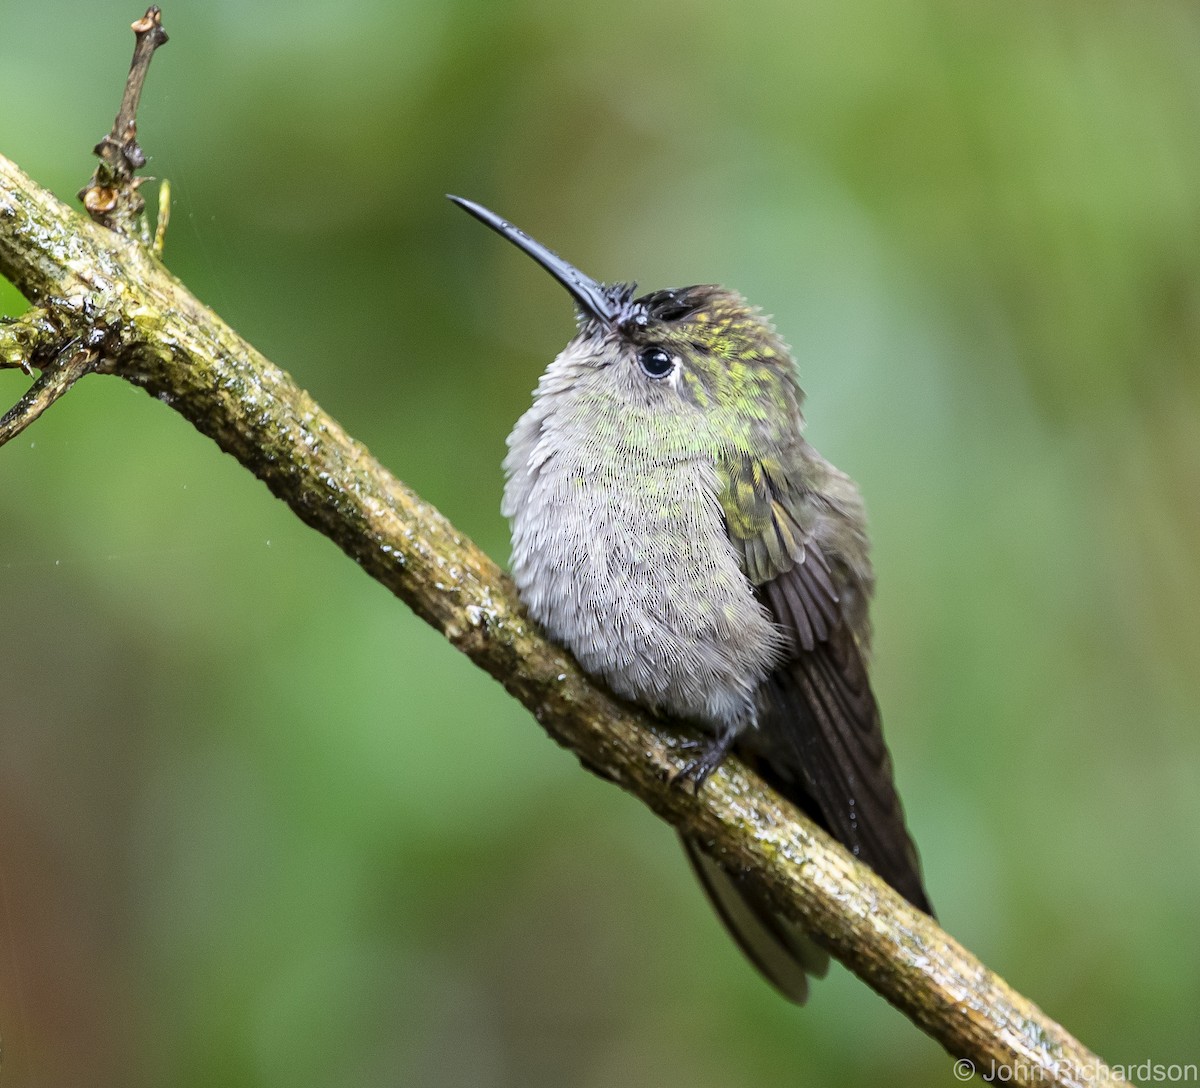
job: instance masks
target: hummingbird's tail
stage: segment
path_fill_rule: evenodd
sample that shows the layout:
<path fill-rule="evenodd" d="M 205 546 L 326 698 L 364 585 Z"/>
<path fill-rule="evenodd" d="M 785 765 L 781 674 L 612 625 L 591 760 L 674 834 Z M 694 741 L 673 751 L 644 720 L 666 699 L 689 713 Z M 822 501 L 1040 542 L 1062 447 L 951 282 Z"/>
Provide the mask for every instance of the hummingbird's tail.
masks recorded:
<path fill-rule="evenodd" d="M 748 959 L 782 996 L 800 1006 L 808 1000 L 808 977 L 825 977 L 829 962 L 828 953 L 818 946 L 804 930 L 778 915 L 749 892 L 738 879 L 705 854 L 696 841 L 681 835 L 681 843 L 697 877 L 722 922 Z"/>

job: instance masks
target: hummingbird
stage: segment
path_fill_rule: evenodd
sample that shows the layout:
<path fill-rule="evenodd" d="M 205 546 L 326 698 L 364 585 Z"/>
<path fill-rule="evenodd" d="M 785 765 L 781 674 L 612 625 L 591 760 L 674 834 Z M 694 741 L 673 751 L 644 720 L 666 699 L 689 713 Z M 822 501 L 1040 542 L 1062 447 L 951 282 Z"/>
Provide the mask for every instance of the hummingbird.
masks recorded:
<path fill-rule="evenodd" d="M 698 727 L 706 739 L 678 778 L 698 789 L 732 751 L 923 912 L 932 913 L 899 799 L 867 668 L 872 633 L 867 609 L 874 585 L 863 502 L 856 485 L 803 438 L 802 393 L 792 355 L 767 318 L 735 291 L 707 283 L 637 295 L 635 283 L 598 283 L 488 208 L 452 195 L 449 199 L 523 251 L 559 282 L 575 301 L 578 331 L 540 377 L 531 405 L 508 436 L 502 511 L 512 526 L 512 573 L 527 612 L 590 673 L 627 701 Z M 783 996 L 800 1005 L 808 998 L 808 977 L 824 975 L 829 957 L 801 928 L 783 918 L 686 835 L 683 849 L 723 923 L 751 962 Z"/>

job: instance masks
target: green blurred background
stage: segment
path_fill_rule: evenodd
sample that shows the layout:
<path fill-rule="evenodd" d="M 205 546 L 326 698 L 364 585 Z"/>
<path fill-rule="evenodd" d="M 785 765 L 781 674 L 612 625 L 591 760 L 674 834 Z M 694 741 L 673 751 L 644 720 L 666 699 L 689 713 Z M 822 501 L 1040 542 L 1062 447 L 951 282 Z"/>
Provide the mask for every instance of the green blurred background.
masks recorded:
<path fill-rule="evenodd" d="M 878 573 L 876 680 L 901 789 L 944 925 L 1111 1063 L 1200 1061 L 1200 422 L 1200 18 L 1193 3 L 828 1 L 566 4 L 296 0 L 286 5 L 186 0 L 165 6 L 170 42 L 152 65 L 139 130 L 154 173 L 175 186 L 167 263 L 193 290 L 296 378 L 376 455 L 501 561 L 508 553 L 499 500 L 504 436 L 573 326 L 568 300 L 549 277 L 442 199 L 454 191 L 494 206 L 597 277 L 660 286 L 719 280 L 766 308 L 797 351 L 814 444 L 861 482 L 871 513 Z M 800 1011 L 785 1005 L 748 969 L 706 908 L 666 827 L 554 746 L 521 708 L 176 415 L 121 381 L 90 379 L 0 455 L 0 580 L 7 642 L 0 663 L 0 1017 L 6 1084 L 108 1086 L 803 1086 L 955 1084 L 949 1057 L 839 967 Z M 6 0 L 0 15 L 0 150 L 65 198 L 77 191 L 116 109 L 140 9 L 110 0 Z M 4 372 L 0 393 L 11 404 L 28 381 Z M 23 300 L 0 284 L 0 310 L 20 313 Z"/>

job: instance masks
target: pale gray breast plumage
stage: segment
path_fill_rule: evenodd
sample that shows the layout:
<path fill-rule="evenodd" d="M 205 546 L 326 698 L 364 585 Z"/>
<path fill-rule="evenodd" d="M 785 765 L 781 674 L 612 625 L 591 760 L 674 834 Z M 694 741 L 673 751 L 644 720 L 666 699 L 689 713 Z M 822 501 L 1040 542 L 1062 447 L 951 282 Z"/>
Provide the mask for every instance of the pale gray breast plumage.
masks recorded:
<path fill-rule="evenodd" d="M 654 460 L 611 441 L 593 430 L 585 440 L 570 424 L 570 413 L 555 412 L 555 393 L 569 390 L 545 381 L 533 406 L 520 420 L 509 439 L 503 511 L 512 525 L 512 572 L 528 610 L 551 636 L 572 651 L 586 671 L 601 676 L 616 693 L 648 706 L 712 725 L 754 723 L 754 693 L 777 662 L 783 647 L 783 637 L 755 596 L 724 529 L 714 464 L 701 457 L 659 452 Z"/>

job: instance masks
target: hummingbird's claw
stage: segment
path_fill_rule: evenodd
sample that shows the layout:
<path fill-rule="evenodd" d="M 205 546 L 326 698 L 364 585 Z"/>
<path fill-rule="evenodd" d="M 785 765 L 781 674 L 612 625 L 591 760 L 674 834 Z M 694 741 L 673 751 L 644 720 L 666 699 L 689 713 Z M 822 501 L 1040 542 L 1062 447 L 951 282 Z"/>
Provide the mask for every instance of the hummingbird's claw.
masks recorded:
<path fill-rule="evenodd" d="M 679 743 L 680 749 L 691 750 L 701 749 L 700 754 L 686 763 L 682 768 L 670 777 L 670 784 L 685 787 L 690 781 L 694 795 L 698 795 L 705 781 L 726 759 L 738 734 L 737 729 L 730 729 L 723 732 L 721 736 L 711 741 L 705 741 L 686 739 Z"/>

